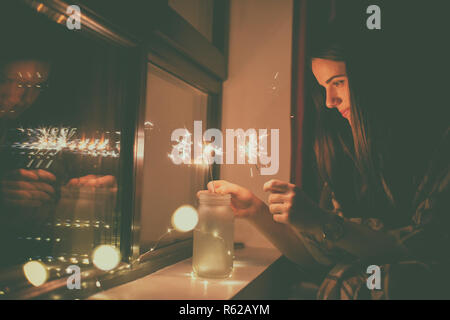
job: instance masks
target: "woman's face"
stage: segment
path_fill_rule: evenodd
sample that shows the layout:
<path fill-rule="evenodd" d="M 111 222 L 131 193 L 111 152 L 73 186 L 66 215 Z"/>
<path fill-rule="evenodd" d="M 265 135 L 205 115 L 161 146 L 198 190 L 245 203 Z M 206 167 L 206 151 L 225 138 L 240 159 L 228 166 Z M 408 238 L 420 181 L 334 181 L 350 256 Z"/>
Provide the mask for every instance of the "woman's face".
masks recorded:
<path fill-rule="evenodd" d="M 336 108 L 341 114 L 345 118 L 350 122 L 350 96 L 347 76 L 346 71 L 345 62 L 314 58 L 312 61 L 312 70 L 315 77 L 320 85 L 326 89 L 326 106 L 329 108 Z"/>
<path fill-rule="evenodd" d="M 0 118 L 7 118 L 12 119 L 17 118 L 20 114 L 33 105 L 45 87 L 45 84 L 48 79 L 50 64 L 37 60 L 18 60 L 6 64 L 0 71 Z"/>

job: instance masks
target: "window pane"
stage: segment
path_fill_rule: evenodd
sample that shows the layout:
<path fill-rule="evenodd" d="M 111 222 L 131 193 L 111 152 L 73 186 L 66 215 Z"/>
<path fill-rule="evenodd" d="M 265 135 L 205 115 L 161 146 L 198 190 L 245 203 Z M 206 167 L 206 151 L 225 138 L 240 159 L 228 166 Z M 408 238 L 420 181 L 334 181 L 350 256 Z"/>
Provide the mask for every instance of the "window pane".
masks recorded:
<path fill-rule="evenodd" d="M 213 0 L 169 0 L 169 5 L 179 14 L 210 41 L 212 41 L 213 13 L 213 7 L 214 3 Z"/>
<path fill-rule="evenodd" d="M 15 32 L 2 35 L 2 56 L 0 60 L 0 152 L 1 159 L 0 176 L 0 265 L 5 266 L 22 263 L 28 259 L 41 260 L 50 266 L 63 263 L 83 265 L 90 265 L 93 248 L 101 244 L 119 245 L 119 233 L 120 208 L 117 195 L 120 184 L 119 165 L 121 158 L 120 150 L 123 101 L 125 96 L 126 68 L 123 62 L 124 53 L 120 48 L 80 35 L 42 16 L 24 10 L 17 13 L 2 13 L 2 22 L 8 22 L 9 29 Z M 8 14 L 21 19 L 7 18 Z"/>
<path fill-rule="evenodd" d="M 141 243 L 141 253 L 157 246 L 158 248 L 176 240 L 191 237 L 191 232 L 185 233 L 175 232 L 167 233 L 168 229 L 172 228 L 171 219 L 173 212 L 179 207 L 186 204 L 197 207 L 196 192 L 204 188 L 208 170 L 205 166 L 182 164 L 176 166 L 168 156 L 172 151 L 172 146 L 178 143 L 170 141 L 173 130 L 184 127 L 193 133 L 194 120 L 202 120 L 204 129 L 206 127 L 207 105 L 207 95 L 164 71 L 150 64 L 148 69 L 147 88 L 147 98 L 145 122 L 145 135 L 141 225 L 140 239 Z"/>

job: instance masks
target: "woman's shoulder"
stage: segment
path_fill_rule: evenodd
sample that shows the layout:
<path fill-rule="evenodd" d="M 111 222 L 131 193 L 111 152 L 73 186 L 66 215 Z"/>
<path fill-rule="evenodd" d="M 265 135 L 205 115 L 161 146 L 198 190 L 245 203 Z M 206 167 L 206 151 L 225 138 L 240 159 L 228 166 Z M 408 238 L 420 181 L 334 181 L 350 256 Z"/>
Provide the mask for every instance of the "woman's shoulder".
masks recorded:
<path fill-rule="evenodd" d="M 425 174 L 418 188 L 414 203 L 415 210 L 410 225 L 399 230 L 398 234 L 400 242 L 421 257 L 446 261 L 450 261 L 450 256 L 447 254 L 450 243 L 450 216 L 449 212 L 450 204 L 449 183 L 450 179 L 449 164 L 449 131 L 447 130 L 431 158 Z"/>
<path fill-rule="evenodd" d="M 449 191 L 450 171 L 450 144 L 449 129 L 447 129 L 443 135 L 438 145 L 431 156 L 426 170 L 421 180 L 416 193 L 414 201 L 417 212 L 418 211 L 437 209 L 448 210 Z"/>

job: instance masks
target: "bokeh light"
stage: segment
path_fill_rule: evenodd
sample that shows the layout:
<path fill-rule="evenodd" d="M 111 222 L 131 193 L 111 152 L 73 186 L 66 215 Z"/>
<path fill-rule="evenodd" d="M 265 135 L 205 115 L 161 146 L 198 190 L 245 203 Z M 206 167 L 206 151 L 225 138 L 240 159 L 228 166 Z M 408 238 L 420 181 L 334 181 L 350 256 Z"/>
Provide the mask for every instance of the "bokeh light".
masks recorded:
<path fill-rule="evenodd" d="M 176 230 L 181 232 L 185 232 L 193 230 L 196 226 L 198 222 L 198 214 L 195 208 L 189 205 L 183 205 L 178 208 L 172 215 L 172 225 Z"/>
<path fill-rule="evenodd" d="M 115 247 L 110 245 L 99 245 L 94 251 L 92 257 L 94 265 L 99 269 L 104 271 L 108 271 L 114 269 L 119 264 L 121 257 L 119 250 Z"/>
<path fill-rule="evenodd" d="M 24 274 L 27 279 L 33 286 L 38 287 L 45 283 L 47 281 L 48 277 L 48 272 L 47 268 L 42 262 L 36 261 L 28 261 L 23 267 Z"/>

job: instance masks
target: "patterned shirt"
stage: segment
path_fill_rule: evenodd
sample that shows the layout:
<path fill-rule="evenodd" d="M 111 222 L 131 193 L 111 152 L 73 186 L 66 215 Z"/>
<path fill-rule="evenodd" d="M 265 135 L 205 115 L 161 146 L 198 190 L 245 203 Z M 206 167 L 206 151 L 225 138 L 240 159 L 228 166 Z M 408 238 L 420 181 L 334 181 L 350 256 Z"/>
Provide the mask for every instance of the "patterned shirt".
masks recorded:
<path fill-rule="evenodd" d="M 365 225 L 376 231 L 382 230 L 393 236 L 397 243 L 406 249 L 407 256 L 392 260 L 392 262 L 380 265 L 381 283 L 381 289 L 368 289 L 367 281 L 371 274 L 367 273 L 367 267 L 373 263 L 356 257 L 339 248 L 331 248 L 325 243 L 318 242 L 315 237 L 304 233 L 302 234 L 305 245 L 314 258 L 320 263 L 332 269 L 322 283 L 317 294 L 317 299 L 381 299 L 450 298 L 448 291 L 449 283 L 444 281 L 447 277 L 445 273 L 450 265 L 450 229 L 449 182 L 450 178 L 449 167 L 449 155 L 450 145 L 448 129 L 439 147 L 430 162 L 427 172 L 419 186 L 415 198 L 415 211 L 410 219 L 410 223 L 400 228 L 390 229 L 386 228 L 382 221 L 376 218 L 352 218 L 346 219 L 352 222 Z M 333 212 L 345 218 L 345 214 L 340 209 L 339 203 L 332 197 L 334 208 Z"/>

